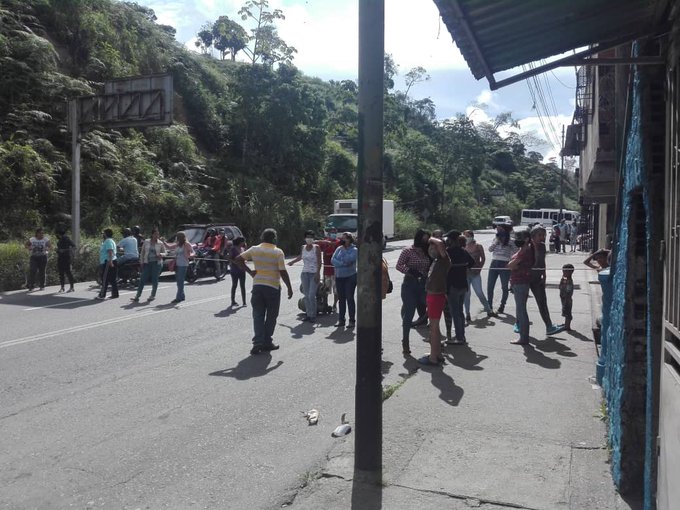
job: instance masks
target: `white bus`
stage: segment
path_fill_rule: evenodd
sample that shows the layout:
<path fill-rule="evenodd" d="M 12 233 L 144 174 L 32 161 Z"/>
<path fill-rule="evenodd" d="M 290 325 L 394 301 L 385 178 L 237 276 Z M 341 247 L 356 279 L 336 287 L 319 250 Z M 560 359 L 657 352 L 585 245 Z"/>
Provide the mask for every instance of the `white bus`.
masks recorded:
<path fill-rule="evenodd" d="M 541 223 L 545 226 L 551 226 L 560 220 L 560 209 L 553 209 L 543 208 L 541 209 L 523 209 L 521 213 L 521 218 L 520 225 L 525 226 L 537 223 Z M 577 211 L 562 209 L 562 216 L 569 225 L 578 222 L 579 216 L 579 212 Z"/>

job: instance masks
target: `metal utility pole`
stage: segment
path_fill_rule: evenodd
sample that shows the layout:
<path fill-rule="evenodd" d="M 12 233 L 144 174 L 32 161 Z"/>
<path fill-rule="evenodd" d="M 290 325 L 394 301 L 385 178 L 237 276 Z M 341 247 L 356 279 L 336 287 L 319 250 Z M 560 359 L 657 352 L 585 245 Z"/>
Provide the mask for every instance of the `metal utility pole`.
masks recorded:
<path fill-rule="evenodd" d="M 358 239 L 359 245 L 358 272 L 357 332 L 355 407 L 355 478 L 378 483 L 382 477 L 382 388 L 381 365 L 382 321 L 381 270 L 383 235 L 382 217 L 383 185 L 383 112 L 384 90 L 384 0 L 359 0 L 359 81 L 358 88 L 359 116 L 358 192 L 359 222 Z"/>
<path fill-rule="evenodd" d="M 560 155 L 561 159 L 560 184 L 560 211 L 559 218 L 560 222 L 563 218 L 564 200 L 564 157 L 565 135 L 565 128 L 563 124 L 562 129 L 562 139 Z"/>

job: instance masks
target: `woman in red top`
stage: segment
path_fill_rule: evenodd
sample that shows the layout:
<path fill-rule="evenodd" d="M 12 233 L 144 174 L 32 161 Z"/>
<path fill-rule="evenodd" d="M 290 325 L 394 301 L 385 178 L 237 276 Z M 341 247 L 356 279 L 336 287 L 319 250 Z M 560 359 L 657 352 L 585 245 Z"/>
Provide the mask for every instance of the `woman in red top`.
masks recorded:
<path fill-rule="evenodd" d="M 337 228 L 332 228 L 328 230 L 328 236 L 326 239 L 315 241 L 315 243 L 321 248 L 323 263 L 323 285 L 330 294 L 331 290 L 334 298 L 333 303 L 333 312 L 336 313 L 337 309 L 338 297 L 335 284 L 335 272 L 334 267 L 331 262 L 332 257 L 336 249 L 340 246 L 341 242 L 337 237 Z"/>
<path fill-rule="evenodd" d="M 510 276 L 510 280 L 516 305 L 516 314 L 520 337 L 511 341 L 512 344 L 525 345 L 529 343 L 529 319 L 527 309 L 527 302 L 529 294 L 531 278 L 531 271 L 534 264 L 534 250 L 530 240 L 529 232 L 525 230 L 517 232 L 515 241 L 520 248 L 518 252 L 514 254 L 507 266 L 507 269 L 511 270 Z"/>

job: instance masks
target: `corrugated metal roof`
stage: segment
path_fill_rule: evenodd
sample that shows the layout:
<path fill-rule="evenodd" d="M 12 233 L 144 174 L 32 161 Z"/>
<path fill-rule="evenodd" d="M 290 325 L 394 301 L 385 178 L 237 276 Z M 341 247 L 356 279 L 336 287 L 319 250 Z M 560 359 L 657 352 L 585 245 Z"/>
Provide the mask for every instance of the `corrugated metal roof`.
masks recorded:
<path fill-rule="evenodd" d="M 633 39 L 655 32 L 668 0 L 434 0 L 448 29 L 476 79 L 486 76 L 493 83 L 495 73 L 566 52 L 576 48 L 597 44 L 603 45 Z"/>

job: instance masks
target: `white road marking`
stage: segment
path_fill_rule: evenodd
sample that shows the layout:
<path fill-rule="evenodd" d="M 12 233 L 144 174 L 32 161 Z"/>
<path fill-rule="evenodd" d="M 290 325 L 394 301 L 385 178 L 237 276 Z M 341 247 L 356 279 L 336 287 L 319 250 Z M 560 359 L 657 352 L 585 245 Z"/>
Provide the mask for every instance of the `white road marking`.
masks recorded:
<path fill-rule="evenodd" d="M 175 310 L 177 308 L 181 309 L 206 303 L 225 299 L 224 295 L 213 297 L 181 304 L 171 308 L 167 308 L 159 310 L 154 310 L 136 313 L 131 313 L 125 316 L 108 319 L 67 328 L 26 337 L 0 342 L 0 349 L 13 346 L 50 338 L 74 332 L 82 331 L 106 325 L 118 323 L 150 316 Z"/>

